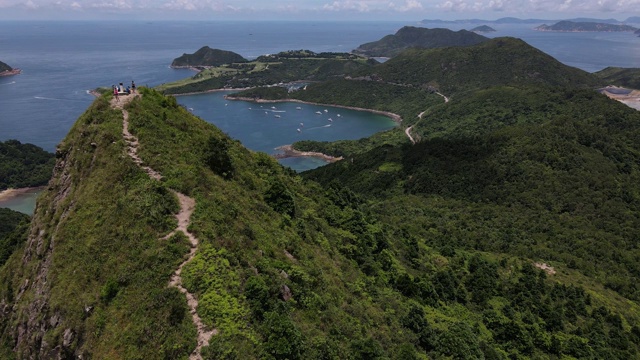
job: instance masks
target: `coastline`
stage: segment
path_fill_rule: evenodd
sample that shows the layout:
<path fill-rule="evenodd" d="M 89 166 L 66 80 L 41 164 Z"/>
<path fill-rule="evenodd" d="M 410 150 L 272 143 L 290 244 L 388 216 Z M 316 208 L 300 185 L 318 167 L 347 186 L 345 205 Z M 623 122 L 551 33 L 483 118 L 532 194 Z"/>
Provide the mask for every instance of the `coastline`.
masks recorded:
<path fill-rule="evenodd" d="M 344 157 L 335 157 L 318 152 L 307 152 L 301 151 L 294 149 L 292 145 L 283 145 L 274 149 L 278 150 L 283 151 L 283 154 L 275 154 L 274 156 L 276 159 L 280 159 L 294 157 L 313 157 L 320 158 L 330 163 L 336 162 L 342 160 Z"/>
<path fill-rule="evenodd" d="M 229 97 L 225 95 L 224 98 L 228 100 L 246 101 L 250 102 L 261 103 L 274 103 L 289 102 L 305 104 L 312 105 L 324 106 L 328 106 L 345 109 L 360 111 L 364 111 L 380 115 L 386 116 L 390 118 L 398 124 L 402 124 L 402 118 L 400 115 L 393 113 L 379 110 L 363 108 L 342 105 L 334 104 L 328 104 L 318 103 L 306 101 L 295 99 L 284 99 L 272 100 L 260 99 L 241 97 Z"/>
<path fill-rule="evenodd" d="M 8 76 L 17 75 L 22 73 L 22 70 L 18 68 L 15 68 L 11 70 L 7 70 L 0 72 L 0 76 Z"/>
<path fill-rule="evenodd" d="M 23 194 L 30 193 L 30 192 L 39 191 L 45 188 L 45 186 L 39 186 L 41 187 L 37 187 L 15 188 L 17 189 L 11 188 L 0 191 L 0 206 L 2 205 L 1 203 L 15 198 Z"/>

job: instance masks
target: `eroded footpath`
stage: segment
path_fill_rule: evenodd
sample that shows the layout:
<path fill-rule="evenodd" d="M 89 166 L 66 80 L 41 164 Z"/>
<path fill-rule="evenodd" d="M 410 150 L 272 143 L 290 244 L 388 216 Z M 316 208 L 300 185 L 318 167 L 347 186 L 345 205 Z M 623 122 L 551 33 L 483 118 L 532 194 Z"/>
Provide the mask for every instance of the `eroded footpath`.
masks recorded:
<path fill-rule="evenodd" d="M 195 295 L 189 292 L 182 284 L 182 279 L 181 275 L 183 267 L 193 259 L 196 253 L 198 247 L 199 241 L 188 229 L 190 222 L 196 203 L 194 199 L 176 191 L 169 189 L 179 199 L 180 209 L 176 216 L 179 225 L 170 233 L 162 239 L 168 239 L 178 232 L 182 232 L 188 239 L 190 244 L 190 250 L 188 256 L 178 267 L 171 276 L 168 286 L 176 288 L 186 296 L 188 307 L 191 314 L 193 323 L 196 326 L 198 338 L 196 347 L 190 355 L 189 360 L 202 360 L 201 351 L 203 347 L 208 345 L 211 337 L 217 334 L 217 329 L 207 329 L 207 328 L 197 313 L 198 301 Z M 142 95 L 136 94 L 129 95 L 120 95 L 118 99 L 113 99 L 111 102 L 112 107 L 121 110 L 123 115 L 123 130 L 122 134 L 127 146 L 127 154 L 149 177 L 158 181 L 162 179 L 162 175 L 150 167 L 145 165 L 138 155 L 139 140 L 129 132 L 129 114 L 123 107 L 134 98 Z"/>

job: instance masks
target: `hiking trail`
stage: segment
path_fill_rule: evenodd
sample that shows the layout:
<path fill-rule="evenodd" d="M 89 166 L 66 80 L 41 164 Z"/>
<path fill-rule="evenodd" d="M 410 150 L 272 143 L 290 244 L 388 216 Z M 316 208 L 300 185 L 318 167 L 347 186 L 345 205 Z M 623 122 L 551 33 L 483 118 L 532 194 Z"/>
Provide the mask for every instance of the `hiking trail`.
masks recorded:
<path fill-rule="evenodd" d="M 182 286 L 182 280 L 181 273 L 184 266 L 193 259 L 196 253 L 199 241 L 193 234 L 188 231 L 192 214 L 195 209 L 196 203 L 194 199 L 174 190 L 168 189 L 178 198 L 180 206 L 179 212 L 175 215 L 179 225 L 170 233 L 161 239 L 166 240 L 178 232 L 182 232 L 188 239 L 190 244 L 190 250 L 187 257 L 178 267 L 171 276 L 168 286 L 176 288 L 186 296 L 188 308 L 197 331 L 197 346 L 189 356 L 189 360 L 202 360 L 201 351 L 202 347 L 209 345 L 210 338 L 218 333 L 217 329 L 208 329 L 197 313 L 198 301 L 194 294 L 190 293 L 186 288 Z M 150 167 L 145 165 L 137 153 L 138 149 L 139 141 L 136 137 L 131 134 L 129 130 L 129 114 L 123 107 L 134 98 L 141 95 L 136 93 L 128 95 L 120 95 L 118 99 L 112 99 L 111 106 L 116 109 L 121 109 L 123 116 L 123 137 L 125 141 L 127 154 L 134 162 L 138 166 L 147 173 L 149 177 L 158 181 L 162 179 L 162 175 Z"/>

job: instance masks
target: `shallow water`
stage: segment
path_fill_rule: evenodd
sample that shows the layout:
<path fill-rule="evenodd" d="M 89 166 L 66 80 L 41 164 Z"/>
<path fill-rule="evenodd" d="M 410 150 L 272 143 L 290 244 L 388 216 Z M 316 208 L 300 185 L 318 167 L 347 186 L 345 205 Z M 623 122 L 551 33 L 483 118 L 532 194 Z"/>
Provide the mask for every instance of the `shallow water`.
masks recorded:
<path fill-rule="evenodd" d="M 24 193 L 19 194 L 9 199 L 0 201 L 0 207 L 4 208 L 8 208 L 12 210 L 21 212 L 29 215 L 33 215 L 35 208 L 37 198 L 42 191 L 42 188 L 36 188 Z"/>

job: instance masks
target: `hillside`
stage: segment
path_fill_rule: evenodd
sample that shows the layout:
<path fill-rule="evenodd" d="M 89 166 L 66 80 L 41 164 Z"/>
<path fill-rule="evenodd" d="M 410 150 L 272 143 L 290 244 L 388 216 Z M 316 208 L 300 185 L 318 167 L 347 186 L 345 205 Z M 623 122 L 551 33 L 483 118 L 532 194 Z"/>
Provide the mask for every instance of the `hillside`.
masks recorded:
<path fill-rule="evenodd" d="M 493 28 L 489 26 L 485 25 L 480 25 L 482 26 L 478 26 L 470 30 L 470 31 L 478 33 L 486 33 L 495 32 L 497 31 Z"/>
<path fill-rule="evenodd" d="M 284 84 L 296 81 L 322 81 L 337 77 L 342 77 L 373 66 L 377 62 L 358 55 L 343 53 L 317 53 L 306 50 L 293 50 L 270 55 L 264 55 L 251 62 L 243 63 L 226 64 L 206 69 L 190 78 L 162 85 L 156 88 L 166 94 L 180 94 L 226 88 L 230 89 Z"/>
<path fill-rule="evenodd" d="M 238 63 L 242 63 L 248 61 L 238 54 L 230 51 L 217 49 L 213 49 L 207 46 L 204 46 L 192 54 L 186 54 L 186 53 L 172 61 L 171 67 L 175 68 L 188 67 L 192 67 L 196 68 L 201 67 L 213 67 L 225 64 Z"/>
<path fill-rule="evenodd" d="M 596 73 L 595 74 L 599 77 L 607 84 L 609 84 L 640 90 L 640 68 L 626 68 L 608 67 Z"/>
<path fill-rule="evenodd" d="M 536 261 L 552 256 L 543 252 L 524 253 L 527 244 L 546 244 L 541 237 L 528 238 L 520 229 L 529 218 L 502 205 L 485 214 L 481 199 L 476 203 L 443 194 L 429 198 L 421 197 L 422 176 L 405 182 L 410 192 L 382 200 L 344 188 L 336 182 L 324 185 L 302 179 L 264 154 L 250 152 L 211 125 L 191 115 L 171 98 L 143 88 L 141 97 L 120 97 L 120 103 L 110 103 L 111 94 L 102 95 L 78 120 L 61 145 L 53 179 L 39 201 L 27 239 L 0 269 L 0 354 L 1 358 L 196 359 L 201 354 L 204 359 L 383 359 L 550 357 L 561 356 L 628 359 L 638 357 L 639 306 L 600 284 L 594 273 L 584 272 L 583 251 L 574 252 L 575 265 L 554 261 L 555 269 L 540 270 Z M 344 183 L 376 176 L 369 164 L 378 164 L 374 157 L 388 157 L 377 170 L 395 181 L 397 171 L 423 171 L 426 159 L 440 155 L 423 147 L 405 160 L 392 156 L 411 147 L 380 149 L 370 153 L 371 162 L 337 162 L 353 175 L 358 168 L 365 176 Z M 630 115 L 618 109 L 608 127 L 634 129 Z M 618 254 L 631 272 L 636 250 Z M 627 213 L 622 235 L 637 228 L 633 215 Z M 446 172 L 456 185 L 462 179 L 453 175 L 466 165 L 462 161 Z M 498 142 L 473 156 L 480 157 L 509 141 L 506 134 Z M 551 222 L 554 237 L 573 230 Z M 465 183 L 472 183 L 486 166 L 480 166 Z M 606 217 L 601 225 L 605 235 L 611 229 Z M 450 156 L 462 156 L 468 147 L 462 146 Z M 625 170 L 635 178 L 636 167 Z M 197 308 L 198 322 L 189 312 Z M 548 134 L 559 134 L 554 126 Z M 335 177 L 342 182 L 347 173 Z"/>
<path fill-rule="evenodd" d="M 555 59 L 521 40 L 513 38 L 502 37 L 489 40 L 474 46 L 425 50 L 411 49 L 375 68 L 375 73 L 383 82 L 404 84 L 416 87 L 431 87 L 448 96 L 498 85 L 535 85 L 585 87 L 597 86 L 601 81 L 595 76 L 584 71 L 564 65 Z"/>
<path fill-rule="evenodd" d="M 456 46 L 468 46 L 477 44 L 488 40 L 483 36 L 466 30 L 454 31 L 448 29 L 440 28 L 430 29 L 417 27 L 405 26 L 392 35 L 388 35 L 377 41 L 363 44 L 352 51 L 355 53 L 365 55 L 371 57 L 392 57 L 397 55 L 408 48 L 425 48 L 429 49 Z"/>
<path fill-rule="evenodd" d="M 4 190 L 8 188 L 19 188 L 46 185 L 51 175 L 55 161 L 55 155 L 47 152 L 41 148 L 32 144 L 23 144 L 16 140 L 8 140 L 4 142 L 0 142 L 0 190 Z"/>
<path fill-rule="evenodd" d="M 608 23 L 588 22 L 578 22 L 568 21 L 564 20 L 551 25 L 544 24 L 534 28 L 535 30 L 542 31 L 576 32 L 633 32 L 638 30 L 637 28 L 627 25 L 612 24 Z"/>

